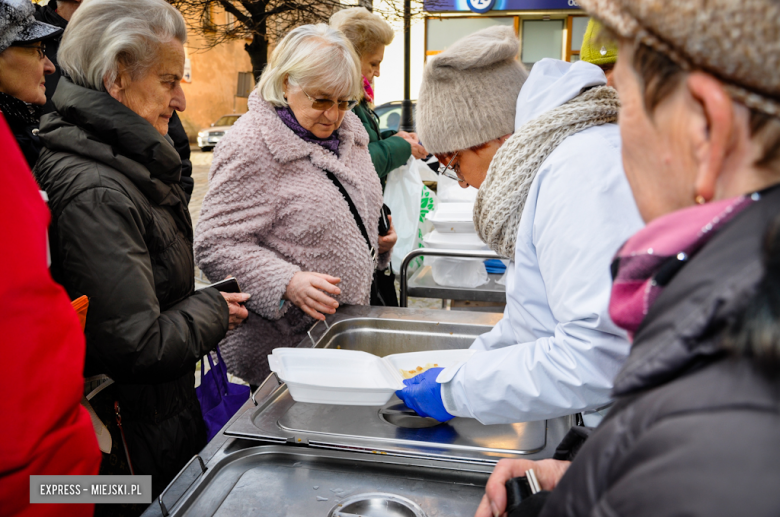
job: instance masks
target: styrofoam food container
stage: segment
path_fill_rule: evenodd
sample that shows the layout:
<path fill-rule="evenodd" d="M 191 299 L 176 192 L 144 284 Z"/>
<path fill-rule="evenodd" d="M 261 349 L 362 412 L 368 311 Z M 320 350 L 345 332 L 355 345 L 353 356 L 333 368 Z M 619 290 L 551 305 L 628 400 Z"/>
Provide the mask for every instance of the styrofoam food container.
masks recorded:
<path fill-rule="evenodd" d="M 286 348 L 276 348 L 268 358 L 270 367 L 287 386 L 293 399 L 298 402 L 345 405 L 380 406 L 386 404 L 397 390 L 405 388 L 400 369 L 410 370 L 428 363 L 434 363 L 442 367 L 454 365 L 468 358 L 475 351 L 469 350 L 444 350 L 397 354 L 382 358 L 366 352 L 340 349 Z"/>
<path fill-rule="evenodd" d="M 411 370 L 416 369 L 419 365 L 423 367 L 427 364 L 437 364 L 438 367 L 445 368 L 464 362 L 473 355 L 477 351 L 469 349 L 454 349 L 450 350 L 433 350 L 399 354 L 395 354 L 384 357 L 384 361 L 390 363 L 391 367 L 400 374 L 400 370 Z"/>
<path fill-rule="evenodd" d="M 475 229 L 473 219 L 473 211 L 474 203 L 439 203 L 436 209 L 433 213 L 429 212 L 426 216 L 432 223 L 437 231 L 443 233 L 475 233 Z"/>
<path fill-rule="evenodd" d="M 426 247 L 437 249 L 479 250 L 489 249 L 487 245 L 482 241 L 476 233 L 442 233 L 434 230 L 423 237 L 423 242 Z"/>

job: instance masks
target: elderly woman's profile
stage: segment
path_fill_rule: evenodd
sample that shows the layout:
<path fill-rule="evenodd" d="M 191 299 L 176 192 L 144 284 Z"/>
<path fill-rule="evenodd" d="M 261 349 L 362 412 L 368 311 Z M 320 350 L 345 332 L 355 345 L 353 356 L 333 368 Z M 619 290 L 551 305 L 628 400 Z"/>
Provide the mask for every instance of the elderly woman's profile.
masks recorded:
<path fill-rule="evenodd" d="M 297 27 L 276 46 L 255 90 L 248 99 L 249 110 L 216 147 L 209 177 L 209 187 L 196 230 L 195 253 L 199 267 L 211 280 L 234 274 L 244 290 L 252 295 L 247 304 L 249 314 L 246 324 L 228 335 L 221 348 L 229 370 L 252 384 L 260 384 L 269 373 L 267 355 L 277 346 L 296 346 L 313 322 L 335 312 L 339 304 L 368 305 L 374 270 L 386 267 L 396 234 L 378 237 L 378 224 L 382 202 L 382 189 L 368 150 L 368 135 L 357 117 L 351 111 L 361 94 L 360 62 L 350 43 L 338 32 L 322 24 Z"/>
<path fill-rule="evenodd" d="M 96 413 L 112 434 L 113 448 L 105 452 L 101 473 L 153 475 L 153 494 L 158 494 L 190 458 L 206 444 L 206 431 L 194 389 L 196 361 L 215 347 L 225 334 L 247 315 L 241 304 L 249 295 L 221 293 L 212 288 L 194 291 L 193 232 L 185 194 L 180 183 L 181 160 L 166 136 L 172 113 L 186 108 L 180 81 L 183 73 L 186 26 L 180 12 L 162 0 L 85 0 L 70 22 L 62 40 L 58 60 L 67 77 L 62 78 L 52 99 L 57 111 L 45 117 L 39 132 L 44 148 L 34 172 L 40 185 L 48 194 L 52 218 L 50 237 L 53 278 L 64 286 L 72 299 L 86 294 L 91 301 L 85 329 L 87 343 L 85 377 L 105 375 L 115 382 L 91 400 Z M 120 415 L 125 439 L 121 439 L 115 423 Z"/>

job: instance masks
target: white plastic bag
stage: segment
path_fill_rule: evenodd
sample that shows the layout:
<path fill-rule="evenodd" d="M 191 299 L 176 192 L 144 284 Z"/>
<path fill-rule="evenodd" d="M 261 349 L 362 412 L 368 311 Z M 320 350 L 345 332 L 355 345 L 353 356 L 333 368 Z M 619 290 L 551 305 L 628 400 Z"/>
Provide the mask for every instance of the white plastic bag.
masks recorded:
<path fill-rule="evenodd" d="M 483 260 L 479 259 L 470 259 L 439 257 L 429 257 L 427 260 L 430 265 L 433 278 L 436 283 L 443 286 L 467 288 L 476 288 L 489 282 L 488 274 Z"/>
<path fill-rule="evenodd" d="M 384 203 L 389 207 L 392 214 L 392 222 L 398 237 L 397 241 L 392 251 L 391 260 L 394 270 L 399 270 L 404 257 L 412 250 L 417 237 L 421 205 L 421 193 L 423 184 L 416 166 L 414 157 L 410 157 L 409 161 L 403 166 L 393 170 L 388 175 L 384 195 Z"/>

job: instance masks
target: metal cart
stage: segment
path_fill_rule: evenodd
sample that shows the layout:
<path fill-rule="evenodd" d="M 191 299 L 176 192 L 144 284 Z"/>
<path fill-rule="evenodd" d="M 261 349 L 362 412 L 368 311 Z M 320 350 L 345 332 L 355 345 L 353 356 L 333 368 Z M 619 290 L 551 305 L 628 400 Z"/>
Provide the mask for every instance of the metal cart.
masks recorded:
<path fill-rule="evenodd" d="M 436 283 L 433 278 L 431 266 L 425 265 L 415 272 L 410 279 L 408 275 L 408 268 L 411 261 L 420 256 L 459 258 L 504 259 L 492 251 L 484 250 L 461 250 L 418 248 L 406 255 L 402 263 L 400 271 L 400 307 L 408 307 L 408 296 L 424 298 L 437 298 L 455 300 L 464 300 L 482 302 L 506 302 L 506 291 L 504 286 L 497 283 L 502 275 L 498 274 L 489 274 L 490 280 L 487 284 L 474 288 L 466 288 L 442 286 Z"/>

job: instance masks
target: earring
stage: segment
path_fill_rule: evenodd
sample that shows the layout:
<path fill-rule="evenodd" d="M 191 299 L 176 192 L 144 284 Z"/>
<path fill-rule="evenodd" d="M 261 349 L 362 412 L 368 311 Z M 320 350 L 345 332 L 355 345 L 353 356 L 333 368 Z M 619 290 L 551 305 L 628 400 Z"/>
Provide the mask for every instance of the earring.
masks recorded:
<path fill-rule="evenodd" d="M 696 204 L 701 205 L 705 204 L 707 202 L 705 198 L 701 195 L 696 195 L 694 199 Z"/>

